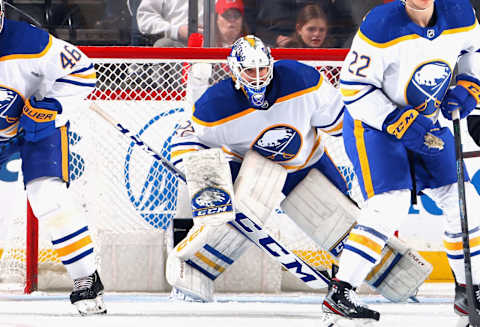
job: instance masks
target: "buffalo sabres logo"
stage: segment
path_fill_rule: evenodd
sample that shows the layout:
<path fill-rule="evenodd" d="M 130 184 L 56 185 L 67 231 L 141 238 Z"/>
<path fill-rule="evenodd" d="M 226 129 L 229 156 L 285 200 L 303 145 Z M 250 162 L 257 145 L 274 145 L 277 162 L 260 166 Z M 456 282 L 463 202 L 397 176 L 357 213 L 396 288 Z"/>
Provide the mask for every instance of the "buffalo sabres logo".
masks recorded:
<path fill-rule="evenodd" d="M 253 145 L 253 149 L 255 150 L 263 156 L 271 160 L 279 162 L 284 162 L 293 159 L 298 153 L 302 144 L 302 140 L 300 134 L 290 126 L 284 125 L 277 126 L 271 127 L 264 131 L 256 140 Z"/>
<path fill-rule="evenodd" d="M 230 195 L 225 191 L 219 188 L 212 187 L 208 187 L 201 190 L 194 195 L 192 199 L 193 217 L 202 216 L 206 216 L 219 213 L 224 212 L 232 211 L 232 203 Z"/>
<path fill-rule="evenodd" d="M 414 72 L 406 90 L 406 97 L 407 103 L 415 107 L 418 111 L 427 116 L 435 118 L 442 99 L 448 88 L 452 76 L 452 72 L 448 64 L 438 61 L 421 64 Z"/>
<path fill-rule="evenodd" d="M 23 98 L 14 91 L 10 89 L 4 87 L 0 87 L 0 130 L 3 135 L 8 137 L 14 135 L 16 132 L 17 126 L 16 122 L 17 122 L 21 114 L 24 103 Z"/>

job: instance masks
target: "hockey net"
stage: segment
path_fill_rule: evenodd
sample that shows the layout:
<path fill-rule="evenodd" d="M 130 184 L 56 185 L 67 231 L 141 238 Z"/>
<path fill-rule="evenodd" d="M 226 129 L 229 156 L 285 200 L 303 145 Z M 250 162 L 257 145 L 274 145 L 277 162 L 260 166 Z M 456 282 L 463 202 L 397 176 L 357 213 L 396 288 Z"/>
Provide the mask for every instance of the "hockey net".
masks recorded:
<path fill-rule="evenodd" d="M 71 190 L 79 207 L 86 215 L 96 242 L 96 253 L 107 289 L 130 290 L 165 290 L 164 269 L 166 250 L 171 242 L 171 226 L 179 204 L 178 192 L 179 182 L 175 176 L 95 114 L 87 108 L 93 100 L 118 121 L 167 158 L 171 158 L 169 150 L 172 133 L 176 124 L 191 112 L 185 101 L 186 89 L 189 67 L 200 62 L 213 64 L 212 84 L 229 75 L 226 59 L 229 49 L 174 48 L 84 47 L 83 51 L 94 61 L 98 80 L 96 89 L 89 98 L 78 105 L 72 117 L 70 130 Z M 35 281 L 37 272 L 34 265 L 38 264 L 38 281 L 41 289 L 69 288 L 70 282 L 39 223 L 38 259 L 29 257 L 25 239 L 25 220 L 22 216 L 9 226 L 0 263 L 2 281 L 23 284 Z M 311 264 L 321 269 L 329 268 L 334 259 L 317 246 L 290 220 L 269 222 L 266 228 L 284 244 Z M 274 59 L 295 59 L 316 67 L 333 85 L 338 85 L 340 68 L 346 54 L 346 50 L 310 50 L 272 49 Z M 327 140 L 327 149 L 349 184 L 351 195 L 358 203 L 363 201 L 350 164 L 343 148 L 342 139 L 325 136 Z M 27 267 L 32 260 L 34 267 L 26 274 Z M 140 277 L 143 283 L 137 287 L 136 282 Z M 27 285 L 26 292 L 31 291 L 33 287 Z M 33 230 L 33 243 L 37 236 Z"/>

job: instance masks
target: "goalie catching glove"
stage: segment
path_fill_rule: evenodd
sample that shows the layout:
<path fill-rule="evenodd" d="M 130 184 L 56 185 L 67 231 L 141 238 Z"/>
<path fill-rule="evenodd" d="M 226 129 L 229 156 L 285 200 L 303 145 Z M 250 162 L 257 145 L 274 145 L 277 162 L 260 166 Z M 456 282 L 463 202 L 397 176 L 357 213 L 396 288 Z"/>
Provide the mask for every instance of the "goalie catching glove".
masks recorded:
<path fill-rule="evenodd" d="M 446 128 L 436 128 L 431 119 L 428 118 L 421 114 L 411 106 L 407 106 L 402 108 L 398 108 L 388 115 L 383 124 L 383 130 L 394 136 L 404 144 L 409 150 L 426 155 L 434 155 L 439 153 L 443 148 L 445 143 L 443 138 L 448 131 Z"/>
<path fill-rule="evenodd" d="M 59 101 L 53 98 L 45 98 L 38 100 L 33 96 L 27 100 L 23 109 L 23 113 L 20 119 L 20 126 L 24 131 L 26 140 L 30 142 L 37 142 L 53 134 L 56 128 L 55 123 L 57 115 L 62 113 L 62 106 Z"/>

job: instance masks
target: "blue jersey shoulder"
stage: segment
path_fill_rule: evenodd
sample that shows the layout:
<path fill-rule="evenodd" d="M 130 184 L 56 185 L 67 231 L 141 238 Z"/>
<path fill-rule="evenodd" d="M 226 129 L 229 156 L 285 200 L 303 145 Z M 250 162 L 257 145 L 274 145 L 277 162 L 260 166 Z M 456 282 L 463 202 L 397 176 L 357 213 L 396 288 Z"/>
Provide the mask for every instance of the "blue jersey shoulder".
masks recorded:
<path fill-rule="evenodd" d="M 215 122 L 236 114 L 249 108 L 251 106 L 243 92 L 235 89 L 232 78 L 227 78 L 208 88 L 206 92 L 196 101 L 193 116 L 199 120 L 209 123 Z"/>
<path fill-rule="evenodd" d="M 223 80 L 211 87 L 199 98 L 195 104 L 195 109 L 193 115 L 198 120 L 208 123 L 213 123 L 251 109 L 252 107 L 243 91 L 235 89 L 232 78 Z M 291 60 L 280 60 L 274 64 L 272 80 L 266 90 L 266 98 L 269 104 L 273 105 L 278 99 L 315 86 L 320 82 L 320 73 L 313 67 Z"/>
<path fill-rule="evenodd" d="M 29 55 L 41 53 L 49 45 L 49 34 L 46 32 L 27 23 L 14 21 L 5 19 L 3 29 L 0 35 L 0 57 L 11 55 Z"/>
<path fill-rule="evenodd" d="M 475 16 L 469 0 L 435 0 L 435 25 L 423 28 L 412 22 L 407 14 L 404 5 L 398 0 L 374 8 L 366 16 L 360 27 L 360 32 L 368 39 L 376 43 L 384 44 L 401 38 L 406 36 L 415 34 L 424 37 L 435 38 L 442 34 L 443 31 L 448 30 L 471 26 L 475 23 Z"/>
<path fill-rule="evenodd" d="M 279 98 L 316 86 L 320 80 L 320 74 L 314 67 L 292 60 L 279 60 L 274 65 L 274 73 L 272 83 L 272 88 L 270 98 L 268 93 L 266 98 L 273 103 Z"/>
<path fill-rule="evenodd" d="M 476 19 L 474 11 L 472 6 L 469 0 L 436 0 L 435 3 L 438 9 L 440 17 L 441 17 L 444 24 L 444 30 L 453 29 L 472 26 L 476 23 Z"/>

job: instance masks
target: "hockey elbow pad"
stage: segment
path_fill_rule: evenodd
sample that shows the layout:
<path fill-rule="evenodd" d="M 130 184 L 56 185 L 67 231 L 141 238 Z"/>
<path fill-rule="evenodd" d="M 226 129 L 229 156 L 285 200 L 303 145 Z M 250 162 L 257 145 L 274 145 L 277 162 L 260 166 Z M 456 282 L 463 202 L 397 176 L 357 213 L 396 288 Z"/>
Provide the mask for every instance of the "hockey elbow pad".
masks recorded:
<path fill-rule="evenodd" d="M 383 130 L 394 136 L 404 144 L 409 150 L 419 153 L 429 155 L 434 155 L 438 153 L 443 149 L 444 141 L 442 140 L 443 130 L 436 128 L 431 120 L 423 115 L 419 114 L 417 110 L 410 106 L 407 106 L 403 108 L 398 108 L 388 115 L 383 124 Z"/>
<path fill-rule="evenodd" d="M 34 96 L 32 96 L 26 101 L 20 121 L 20 126 L 24 131 L 26 140 L 30 142 L 37 142 L 53 134 L 55 130 L 55 120 L 58 114 L 62 113 L 62 107 L 59 101 L 53 98 L 44 98 L 41 100 L 36 100 Z"/>
<path fill-rule="evenodd" d="M 452 112 L 459 108 L 460 119 L 462 119 L 470 114 L 473 109 L 480 103 L 480 81 L 477 79 L 465 74 L 460 74 L 457 78 L 457 85 L 453 88 L 448 90 L 441 104 L 441 109 L 443 116 L 447 119 L 452 120 Z"/>

